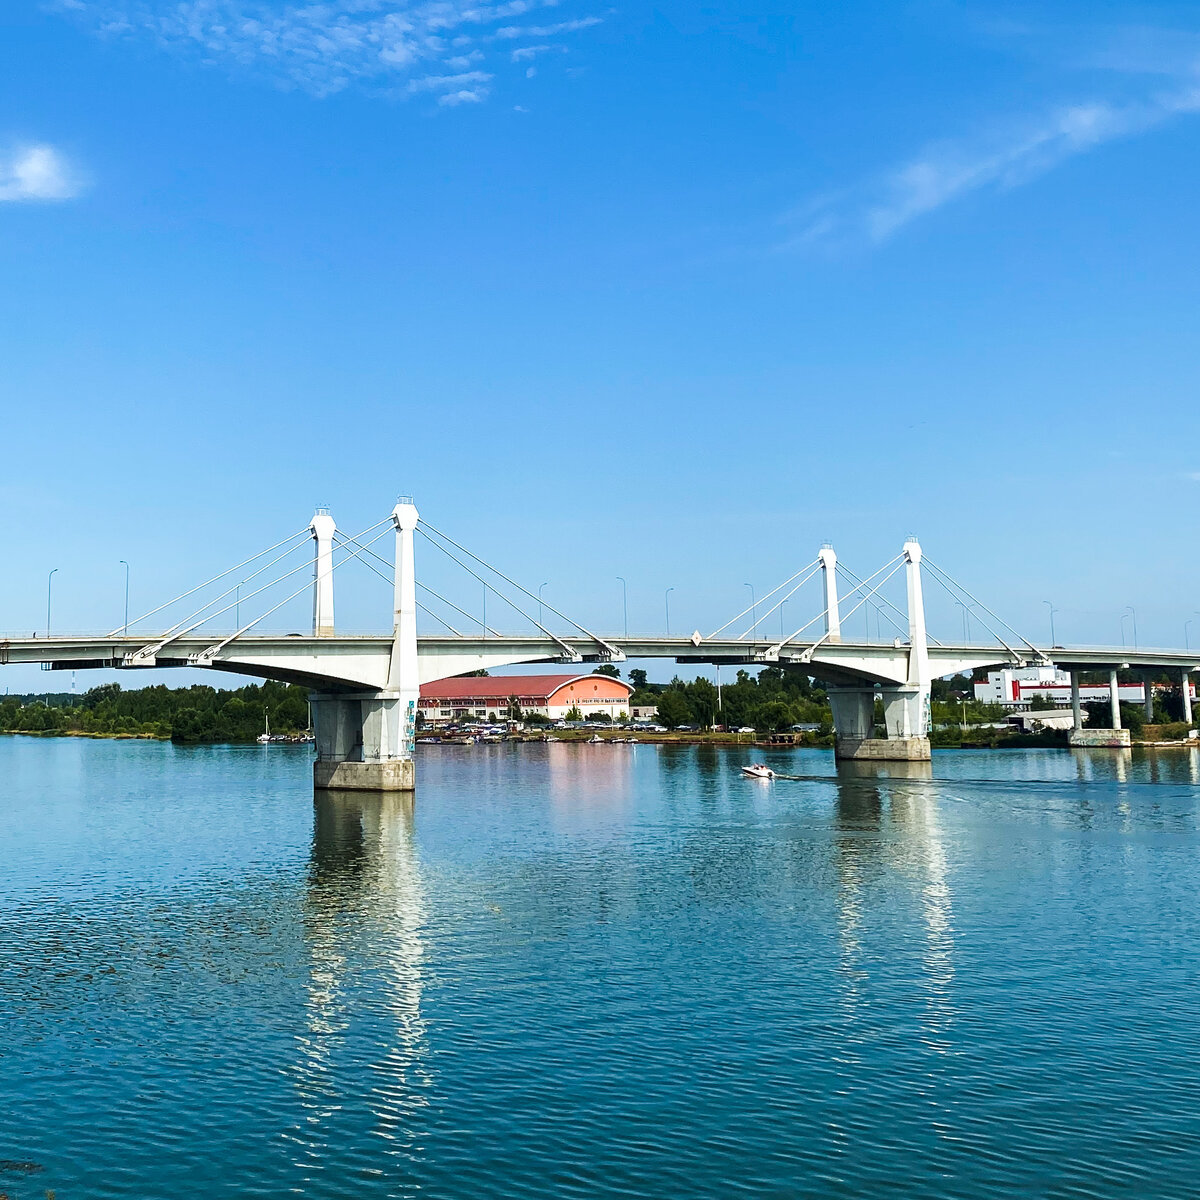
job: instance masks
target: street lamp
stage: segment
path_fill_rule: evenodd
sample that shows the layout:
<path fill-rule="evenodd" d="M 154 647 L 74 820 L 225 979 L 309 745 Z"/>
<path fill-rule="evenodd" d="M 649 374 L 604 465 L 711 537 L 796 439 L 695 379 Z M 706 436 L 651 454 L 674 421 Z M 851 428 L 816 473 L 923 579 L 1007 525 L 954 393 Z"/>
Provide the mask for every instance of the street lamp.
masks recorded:
<path fill-rule="evenodd" d="M 47 591 L 47 619 L 46 626 L 48 638 L 50 636 L 51 628 L 51 587 L 53 574 L 57 573 L 58 567 L 50 571 L 48 576 Z"/>
<path fill-rule="evenodd" d="M 622 577 L 615 577 L 622 583 L 623 593 L 623 607 L 624 629 L 624 636 L 628 638 L 627 592 L 626 580 Z"/>
<path fill-rule="evenodd" d="M 1138 641 L 1136 619 L 1136 609 L 1132 606 L 1127 606 L 1125 611 L 1122 615 L 1122 637 L 1124 646 L 1124 620 L 1127 614 L 1132 617 L 1133 648 L 1136 650 L 1138 646 Z"/>
<path fill-rule="evenodd" d="M 756 605 L 755 592 L 752 584 L 746 583 L 743 585 L 750 588 L 752 600 L 752 630 L 751 632 L 752 640 L 756 640 L 757 632 Z"/>
<path fill-rule="evenodd" d="M 1190 645 L 1188 637 L 1188 628 L 1193 621 L 1193 618 L 1190 618 L 1184 622 L 1184 630 L 1185 650 L 1190 650 Z"/>
<path fill-rule="evenodd" d="M 539 611 L 538 623 L 540 626 L 543 622 L 543 612 L 542 591 L 546 585 L 548 587 L 548 581 L 539 585 L 538 592 L 538 613 Z"/>
<path fill-rule="evenodd" d="M 669 596 L 672 591 L 675 590 L 673 586 L 667 588 L 664 594 L 664 598 L 666 621 L 666 635 L 669 639 L 670 633 L 669 610 Z"/>
<path fill-rule="evenodd" d="M 129 594 L 129 586 L 130 568 L 129 563 L 125 560 L 119 560 L 120 563 L 126 567 L 124 615 L 124 620 L 123 633 L 127 636 L 128 628 Z"/>
<path fill-rule="evenodd" d="M 784 621 L 784 610 L 788 602 L 787 598 L 780 603 L 780 619 L 781 639 L 786 637 Z"/>
<path fill-rule="evenodd" d="M 1048 599 L 1042 602 L 1049 607 L 1049 613 L 1051 636 L 1051 648 L 1055 648 L 1056 642 L 1054 624 L 1054 614 L 1058 611 Z M 1136 637 L 1135 639 L 1135 647 L 1136 645 Z"/>

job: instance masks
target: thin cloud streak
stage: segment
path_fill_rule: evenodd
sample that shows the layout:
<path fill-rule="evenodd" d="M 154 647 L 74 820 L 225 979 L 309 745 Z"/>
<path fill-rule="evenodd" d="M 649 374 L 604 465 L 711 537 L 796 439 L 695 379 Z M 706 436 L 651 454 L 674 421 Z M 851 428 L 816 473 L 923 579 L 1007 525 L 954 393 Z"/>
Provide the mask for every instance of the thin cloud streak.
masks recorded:
<path fill-rule="evenodd" d="M 436 89 L 409 83 L 456 71 L 482 61 L 489 47 L 498 56 L 498 43 L 526 42 L 534 53 L 539 39 L 581 31 L 602 22 L 600 17 L 584 16 L 545 25 L 513 25 L 512 20 L 560 7 L 560 0 L 509 0 L 499 3 L 480 3 L 469 0 L 326 0 L 322 3 L 271 3 L 267 0 L 186 0 L 167 6 L 151 0 L 47 0 L 52 8 L 71 17 L 100 36 L 112 38 L 138 37 L 151 39 L 170 52 L 211 65 L 222 65 L 266 77 L 279 84 L 324 97 L 354 86 L 410 96 Z M 487 97 L 493 76 L 438 97 L 441 104 L 476 102 Z"/>
<path fill-rule="evenodd" d="M 818 198 L 790 215 L 790 223 L 800 226 L 800 232 L 785 242 L 784 249 L 821 248 L 829 249 L 882 244 L 912 222 L 981 189 L 1007 190 L 1026 184 L 1068 160 L 1112 141 L 1146 133 L 1179 116 L 1200 112 L 1200 83 L 1191 82 L 1172 91 L 1159 92 L 1143 100 L 1120 104 L 1098 101 L 1060 107 L 1004 135 L 971 141 L 936 143 L 909 161 L 862 188 Z"/>
<path fill-rule="evenodd" d="M 40 144 L 22 146 L 0 156 L 0 202 L 51 202 L 68 200 L 79 194 L 83 187 L 83 180 L 59 151 L 49 145 Z"/>

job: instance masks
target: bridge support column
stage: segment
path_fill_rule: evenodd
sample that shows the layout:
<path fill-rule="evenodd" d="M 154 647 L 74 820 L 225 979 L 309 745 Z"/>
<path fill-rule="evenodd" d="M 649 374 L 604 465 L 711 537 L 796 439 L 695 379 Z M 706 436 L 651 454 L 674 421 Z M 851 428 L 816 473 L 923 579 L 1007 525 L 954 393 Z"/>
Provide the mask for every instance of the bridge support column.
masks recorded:
<path fill-rule="evenodd" d="M 1119 701 L 1119 683 L 1116 669 L 1110 672 L 1110 699 L 1112 728 L 1105 728 L 1076 726 L 1069 735 L 1069 744 L 1073 747 L 1093 747 L 1128 748 L 1131 744 L 1130 732 L 1122 728 Z"/>
<path fill-rule="evenodd" d="M 1083 728 L 1083 721 L 1081 708 L 1080 685 L 1077 671 L 1070 672 L 1071 699 L 1073 718 L 1073 730 L 1077 732 Z"/>
<path fill-rule="evenodd" d="M 415 593 L 414 532 L 418 518 L 416 507 L 406 498 L 395 506 L 392 516 L 396 531 L 395 590 L 393 640 L 386 688 L 376 692 L 340 697 L 315 696 L 313 706 L 318 756 L 313 768 L 315 788 L 376 791 L 415 791 L 415 726 L 419 696 Z"/>
<path fill-rule="evenodd" d="M 1190 671 L 1186 668 L 1181 671 L 1181 682 L 1184 719 L 1186 723 L 1191 724 L 1193 717 L 1191 694 Z"/>
<path fill-rule="evenodd" d="M 1144 676 L 1144 704 L 1145 722 L 1148 724 L 1154 724 L 1154 690 L 1151 676 L 1148 674 Z"/>
<path fill-rule="evenodd" d="M 385 692 L 350 696 L 317 694 L 311 696 L 317 756 L 314 766 L 314 788 L 371 791 L 413 791 L 415 784 L 409 725 L 399 696 Z"/>

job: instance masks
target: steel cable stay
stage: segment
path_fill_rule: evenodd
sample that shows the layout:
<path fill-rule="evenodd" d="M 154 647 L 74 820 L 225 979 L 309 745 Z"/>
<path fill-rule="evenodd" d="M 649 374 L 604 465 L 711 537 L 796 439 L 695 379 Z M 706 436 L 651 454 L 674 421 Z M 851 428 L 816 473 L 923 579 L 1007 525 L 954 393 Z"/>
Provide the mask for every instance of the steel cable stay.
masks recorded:
<path fill-rule="evenodd" d="M 873 594 L 896 573 L 905 558 L 901 553 L 891 560 L 848 593 L 847 597 L 855 594 L 890 567 L 892 570 L 863 597 L 845 616 L 849 618 Z M 819 614 L 785 638 L 773 644 L 766 652 L 768 657 L 777 657 L 781 649 L 827 613 L 827 608 Z M 802 661 L 810 661 L 814 651 L 830 637 L 827 631 L 806 649 Z"/>
<path fill-rule="evenodd" d="M 801 575 L 813 568 L 819 569 L 820 565 L 819 559 L 814 559 L 794 573 L 793 575 L 778 585 L 765 595 L 759 603 L 764 602 Z M 752 603 L 708 636 L 707 640 L 711 641 L 731 625 L 734 624 L 747 614 L 752 612 L 756 607 L 756 603 Z M 801 583 L 806 582 L 813 572 L 811 572 Z M 774 611 L 773 607 L 772 609 L 768 611 Z"/>
<path fill-rule="evenodd" d="M 439 545 L 429 537 L 430 532 L 447 542 L 530 599 L 538 603 L 567 622 L 571 626 L 601 646 L 610 654 L 618 659 L 624 659 L 622 651 L 543 600 L 490 564 L 422 519 L 417 524 L 431 544 Z M 577 651 L 521 609 L 498 590 L 494 589 L 506 603 L 545 634 L 567 650 L 573 656 L 577 656 Z M 457 562 L 442 545 L 437 547 Z M 466 569 L 465 564 L 458 563 Z"/>
<path fill-rule="evenodd" d="M 185 628 L 180 627 L 193 617 L 197 616 L 216 603 L 236 591 L 240 584 L 230 589 L 195 612 L 161 636 L 151 645 L 144 647 L 135 653 L 132 658 L 146 658 L 155 656 L 167 645 L 181 637 L 187 635 L 210 621 L 275 586 L 300 571 L 310 567 L 307 561 L 302 563 L 260 587 L 245 597 L 238 597 L 235 602 L 205 616 Z M 390 522 L 390 516 L 361 532 L 358 536 L 362 537 L 386 521 Z M 272 561 L 277 562 L 293 550 L 289 550 Z M 261 573 L 268 568 L 263 567 L 248 578 Z M 233 636 L 240 636 L 240 631 Z M 333 570 L 339 564 L 335 564 Z M 306 584 L 305 588 L 311 585 Z"/>
<path fill-rule="evenodd" d="M 245 597 L 238 595 L 234 602 L 221 609 L 202 616 L 213 605 L 238 592 L 240 583 L 229 589 L 190 614 L 159 637 L 152 645 L 137 651 L 135 657 L 153 656 L 171 642 L 201 627 L 218 616 L 235 608 L 302 570 L 308 568 L 310 564 L 306 561 L 263 585 Z M 290 549 L 247 578 L 252 579 L 292 552 Z M 195 617 L 201 618 L 187 625 Z"/>
<path fill-rule="evenodd" d="M 390 586 L 394 586 L 394 565 L 384 558 L 362 545 L 352 538 L 335 535 L 335 542 L 351 542 L 376 560 L 393 569 L 393 577 L 386 575 L 365 558 L 359 559 L 362 564 L 370 569 Z M 465 636 L 441 616 L 418 601 L 416 605 L 418 609 L 445 627 L 456 636 Z M 417 587 L 422 588 L 439 600 L 459 612 L 470 620 L 475 620 L 469 614 L 459 609 L 422 583 L 415 581 Z"/>
<path fill-rule="evenodd" d="M 249 623 L 214 645 L 198 653 L 191 661 L 198 665 L 203 665 L 212 661 L 219 652 L 232 642 L 253 628 L 268 616 L 309 589 L 311 585 L 305 582 L 301 587 L 266 611 Z M 334 571 L 352 558 L 356 558 L 361 554 L 363 547 L 338 562 L 332 564 L 330 570 Z M 377 534 L 367 546 L 387 535 L 390 531 L 386 529 Z M 384 522 L 380 521 L 369 529 L 373 529 Z M 358 536 L 363 536 L 371 530 L 367 530 Z M 218 613 L 212 616 L 222 615 Z M 229 605 L 223 612 L 228 610 Z M 265 587 L 274 586 L 270 584 Z M 345 549 L 344 544 L 341 548 Z"/>
<path fill-rule="evenodd" d="M 887 613 L 883 611 L 883 615 L 889 622 L 903 637 L 907 638 L 910 632 L 908 628 L 900 624 Z M 881 595 L 877 597 L 883 605 L 892 609 L 907 622 L 908 616 L 885 596 Z M 858 580 L 857 574 L 845 566 L 839 559 L 838 567 L 845 570 L 846 574 L 853 580 Z M 940 646 L 942 643 L 927 632 L 927 640 L 931 641 Z M 880 607 L 876 606 L 877 613 L 881 611 Z"/>
<path fill-rule="evenodd" d="M 311 528 L 307 526 L 297 532 L 243 561 L 151 610 L 129 623 L 129 625 L 135 625 L 210 585 L 253 562 L 276 549 L 309 533 Z M 126 626 L 122 626 L 112 631 L 108 636 L 113 638 Z M 281 558 L 298 547 L 291 547 Z"/>
<path fill-rule="evenodd" d="M 1000 617 L 946 571 L 926 557 L 922 560 L 929 565 L 944 586 L 956 588 L 971 601 L 974 606 L 982 609 L 1004 628 L 1010 632 L 1042 661 L 1046 663 L 1051 662 L 1047 655 Z M 988 627 L 990 632 L 1012 653 L 1018 658 L 1022 656 L 992 629 Z"/>
<path fill-rule="evenodd" d="M 768 609 L 758 616 L 756 621 L 752 621 L 752 624 L 741 634 L 735 640 L 743 640 L 748 636 L 752 636 L 756 642 L 758 626 L 775 612 L 781 609 L 783 604 L 789 601 L 799 589 L 812 579 L 817 572 L 821 569 L 821 565 L 818 563 L 784 596 Z M 769 599 L 772 592 L 763 598 L 763 600 Z M 825 610 L 818 614 L 818 618 L 823 615 Z"/>
<path fill-rule="evenodd" d="M 1022 656 L 982 617 L 977 614 L 976 619 L 1014 658 L 1018 659 Z M 941 586 L 946 593 L 957 603 L 961 603 L 953 591 L 947 584 L 932 568 L 930 563 L 931 569 L 931 578 Z"/>

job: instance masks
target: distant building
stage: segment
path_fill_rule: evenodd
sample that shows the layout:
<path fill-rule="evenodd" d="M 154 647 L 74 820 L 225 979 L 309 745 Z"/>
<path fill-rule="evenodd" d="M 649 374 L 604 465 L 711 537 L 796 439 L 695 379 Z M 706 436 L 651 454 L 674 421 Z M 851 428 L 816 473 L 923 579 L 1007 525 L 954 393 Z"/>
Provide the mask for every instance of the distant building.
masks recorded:
<path fill-rule="evenodd" d="M 503 715 L 514 697 L 524 713 L 539 714 L 553 720 L 563 719 L 574 706 L 587 719 L 599 712 L 614 719 L 630 710 L 629 699 L 634 689 L 624 681 L 605 675 L 561 675 L 539 674 L 535 675 L 479 676 L 448 678 L 421 685 L 419 711 L 430 724 L 466 719 L 486 718 L 490 714 Z"/>
<path fill-rule="evenodd" d="M 1010 668 L 988 672 L 987 681 L 974 683 L 975 700 L 985 703 L 1000 704 L 1016 708 L 1029 708 L 1036 696 L 1051 701 L 1056 705 L 1071 703 L 1070 677 L 1069 672 L 1046 666 L 1016 669 Z M 1118 687 L 1119 698 L 1122 702 L 1145 703 L 1145 684 L 1140 683 L 1120 683 Z M 1080 685 L 1080 702 L 1110 701 L 1109 689 L 1107 685 Z M 1194 698 L 1196 686 L 1192 683 L 1191 687 Z M 1164 685 L 1155 685 L 1160 691 Z"/>

